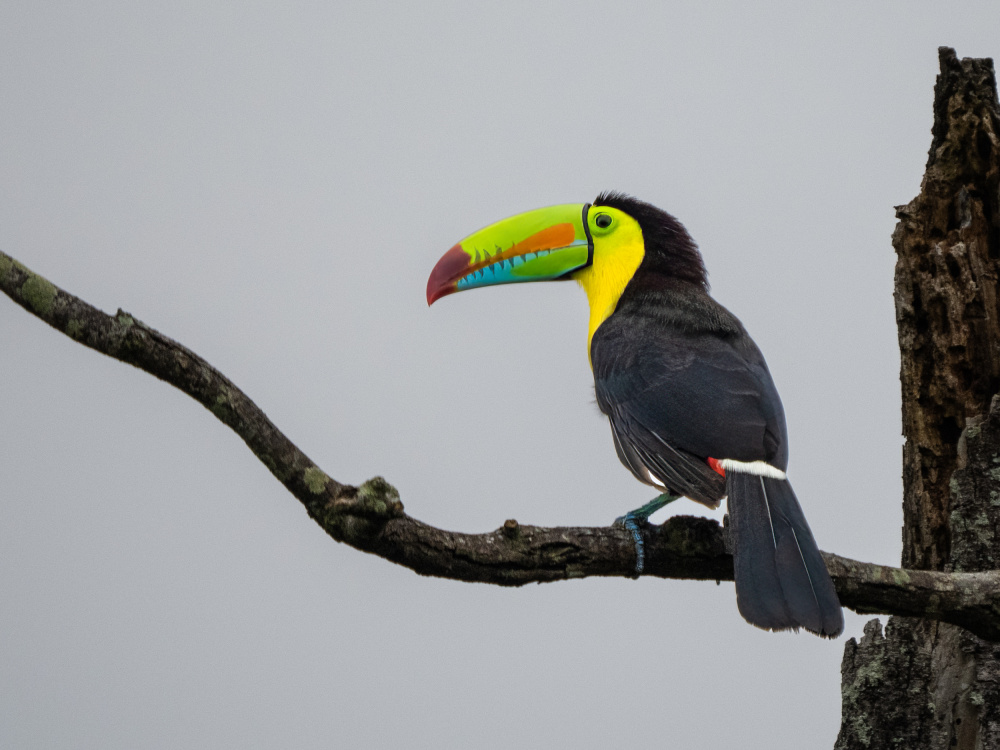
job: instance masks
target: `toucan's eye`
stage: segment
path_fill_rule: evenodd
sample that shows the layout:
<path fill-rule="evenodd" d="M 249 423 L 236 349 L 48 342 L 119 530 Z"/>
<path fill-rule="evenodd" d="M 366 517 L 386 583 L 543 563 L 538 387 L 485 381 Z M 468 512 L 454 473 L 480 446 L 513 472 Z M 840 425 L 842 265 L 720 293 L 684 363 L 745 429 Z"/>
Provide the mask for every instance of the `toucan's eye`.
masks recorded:
<path fill-rule="evenodd" d="M 609 214 L 601 213 L 596 216 L 595 221 L 596 226 L 600 228 L 605 228 L 609 227 L 612 223 L 612 218 Z"/>

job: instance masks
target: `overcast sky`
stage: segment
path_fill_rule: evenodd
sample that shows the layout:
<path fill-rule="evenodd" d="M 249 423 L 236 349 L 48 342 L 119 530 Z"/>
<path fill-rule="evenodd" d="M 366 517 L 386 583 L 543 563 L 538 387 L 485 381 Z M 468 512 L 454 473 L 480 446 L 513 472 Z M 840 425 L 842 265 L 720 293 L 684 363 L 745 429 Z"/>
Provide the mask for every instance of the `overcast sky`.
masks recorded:
<path fill-rule="evenodd" d="M 432 264 L 457 240 L 492 221 L 539 206 L 592 200 L 601 189 L 626 190 L 677 215 L 701 246 L 716 297 L 740 317 L 762 349 L 784 401 L 791 439 L 790 474 L 821 549 L 893 565 L 901 556 L 899 364 L 892 298 L 894 207 L 917 195 L 929 141 L 938 45 L 954 45 L 961 57 L 1000 54 L 1000 5 L 990 2 L 789 2 L 340 3 L 199 3 L 5 3 L 0 6 L 0 249 L 105 311 L 124 310 L 197 351 L 240 385 L 311 458 L 342 483 L 383 475 L 399 489 L 408 513 L 431 524 L 469 532 L 491 531 L 508 518 L 541 525 L 603 525 L 652 497 L 617 461 L 607 423 L 596 407 L 586 353 L 587 299 L 573 283 L 508 286 L 450 297 L 427 309 L 423 289 Z M 757 631 L 738 616 L 732 583 L 591 579 L 511 590 L 427 578 L 331 541 L 230 431 L 192 400 L 145 374 L 85 349 L 0 298 L 0 748 L 665 747 L 831 748 L 840 723 L 839 667 L 846 638 L 859 636 L 866 618 L 850 614 L 840 640 Z M 707 513 L 683 500 L 658 515 Z"/>

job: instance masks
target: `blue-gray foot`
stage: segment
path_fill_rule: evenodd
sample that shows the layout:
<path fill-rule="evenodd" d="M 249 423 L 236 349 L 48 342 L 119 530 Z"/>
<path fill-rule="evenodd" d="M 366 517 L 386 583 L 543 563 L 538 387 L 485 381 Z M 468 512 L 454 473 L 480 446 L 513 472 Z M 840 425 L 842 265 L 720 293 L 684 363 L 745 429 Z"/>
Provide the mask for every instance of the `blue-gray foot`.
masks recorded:
<path fill-rule="evenodd" d="M 648 518 L 658 510 L 680 497 L 664 493 L 639 508 L 629 512 L 615 520 L 615 525 L 621 525 L 631 533 L 634 541 L 636 552 L 636 575 L 641 574 L 645 566 L 645 555 L 643 538 L 639 526 L 648 522 Z"/>

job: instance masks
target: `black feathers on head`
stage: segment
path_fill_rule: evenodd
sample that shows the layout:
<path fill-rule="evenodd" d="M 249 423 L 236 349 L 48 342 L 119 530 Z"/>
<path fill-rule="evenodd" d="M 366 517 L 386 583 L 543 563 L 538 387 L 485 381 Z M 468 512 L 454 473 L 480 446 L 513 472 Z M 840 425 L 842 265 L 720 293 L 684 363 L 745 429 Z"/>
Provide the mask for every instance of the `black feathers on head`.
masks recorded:
<path fill-rule="evenodd" d="M 697 246 L 682 224 L 668 213 L 650 204 L 621 192 L 611 191 L 601 193 L 594 201 L 594 206 L 606 206 L 620 210 L 636 220 L 642 231 L 645 248 L 645 253 L 639 270 L 655 272 L 692 283 L 708 290 L 707 272 Z"/>

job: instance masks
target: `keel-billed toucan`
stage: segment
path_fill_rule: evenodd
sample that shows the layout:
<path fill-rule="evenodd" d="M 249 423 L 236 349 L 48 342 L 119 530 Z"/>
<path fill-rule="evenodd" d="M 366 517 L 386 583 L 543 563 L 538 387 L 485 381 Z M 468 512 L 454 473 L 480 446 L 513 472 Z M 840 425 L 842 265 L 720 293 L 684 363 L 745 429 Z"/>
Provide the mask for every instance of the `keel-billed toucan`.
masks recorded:
<path fill-rule="evenodd" d="M 503 220 L 469 236 L 447 252 L 432 270 L 427 286 L 427 304 L 456 291 L 510 282 L 574 279 L 586 290 L 590 306 L 588 345 L 598 405 L 610 420 L 615 448 L 622 463 L 640 480 L 664 493 L 654 501 L 622 518 L 637 542 L 637 570 L 642 571 L 643 555 L 638 527 L 653 511 L 681 495 L 715 509 L 727 495 L 739 612 L 752 624 L 770 630 L 803 628 L 829 638 L 841 634 L 844 619 L 835 589 L 786 475 L 788 448 L 783 408 L 762 355 L 737 318 L 709 296 L 705 266 L 693 240 L 678 220 L 656 207 L 620 193 L 604 193 L 591 204 L 568 204 L 532 211 Z"/>

